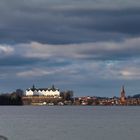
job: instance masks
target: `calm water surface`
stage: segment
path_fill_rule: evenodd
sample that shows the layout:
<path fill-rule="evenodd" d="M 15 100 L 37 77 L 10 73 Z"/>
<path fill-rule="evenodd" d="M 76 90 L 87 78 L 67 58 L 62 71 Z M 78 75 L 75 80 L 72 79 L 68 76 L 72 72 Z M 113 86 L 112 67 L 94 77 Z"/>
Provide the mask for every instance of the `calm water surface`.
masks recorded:
<path fill-rule="evenodd" d="M 140 107 L 101 107 L 89 106 L 91 107 L 85 106 L 45 106 L 0 106 L 0 135 L 6 136 L 10 140 L 140 140 Z"/>

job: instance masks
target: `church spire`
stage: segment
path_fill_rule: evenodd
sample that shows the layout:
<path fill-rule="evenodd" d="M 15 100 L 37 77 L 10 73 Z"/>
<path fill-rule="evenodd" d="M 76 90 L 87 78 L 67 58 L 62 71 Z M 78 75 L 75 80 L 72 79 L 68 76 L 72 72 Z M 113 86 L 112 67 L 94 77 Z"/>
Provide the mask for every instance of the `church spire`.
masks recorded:
<path fill-rule="evenodd" d="M 126 102 L 126 98 L 125 93 L 124 84 L 122 87 L 120 100 L 122 104 L 125 104 Z"/>
<path fill-rule="evenodd" d="M 122 87 L 121 93 L 121 97 L 125 97 L 125 93 L 124 84 Z"/>

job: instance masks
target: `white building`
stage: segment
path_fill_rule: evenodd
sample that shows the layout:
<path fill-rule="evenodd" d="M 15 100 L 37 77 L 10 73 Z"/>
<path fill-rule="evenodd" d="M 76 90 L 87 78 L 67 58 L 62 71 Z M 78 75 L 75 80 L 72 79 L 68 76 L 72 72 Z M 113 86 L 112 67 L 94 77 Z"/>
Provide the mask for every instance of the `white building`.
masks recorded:
<path fill-rule="evenodd" d="M 38 88 L 40 89 L 35 88 L 34 84 L 33 87 L 28 89 L 26 89 L 25 94 L 25 96 L 42 96 L 55 97 L 59 97 L 60 96 L 60 92 L 59 89 L 55 88 L 54 85 L 50 88 Z"/>

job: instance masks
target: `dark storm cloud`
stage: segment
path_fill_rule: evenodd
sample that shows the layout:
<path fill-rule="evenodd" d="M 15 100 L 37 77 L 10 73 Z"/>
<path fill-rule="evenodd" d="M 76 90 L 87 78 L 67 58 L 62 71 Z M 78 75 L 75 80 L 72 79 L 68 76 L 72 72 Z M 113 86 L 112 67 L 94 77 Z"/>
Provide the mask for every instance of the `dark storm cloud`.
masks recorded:
<path fill-rule="evenodd" d="M 140 12 L 139 8 L 134 8 L 130 6 L 132 5 L 127 5 L 123 8 L 119 8 L 119 4 L 117 8 L 104 7 L 102 3 L 99 3 L 91 1 L 86 2 L 82 1 L 80 3 L 72 1 L 72 3 L 63 1 L 58 2 L 52 1 L 54 2 L 41 0 L 42 1 L 31 1 L 33 0 L 25 1 L 17 1 L 15 0 L 11 2 L 7 1 L 1 1 L 0 12 L 1 23 L 0 24 L 0 29 L 1 35 L 0 42 L 14 43 L 19 42 L 26 42 L 35 41 L 54 44 L 74 43 L 85 42 L 90 42 L 104 40 L 111 40 L 122 39 L 122 37 L 135 36 L 140 34 L 139 26 L 140 22 Z"/>
<path fill-rule="evenodd" d="M 85 17 L 85 22 L 81 23 L 75 23 L 76 27 L 81 27 L 81 29 L 85 28 L 85 30 L 91 30 L 104 33 L 104 32 L 117 33 L 121 33 L 131 35 L 133 36 L 134 35 L 140 34 L 139 26 L 140 22 L 140 16 L 139 18 L 140 13 L 140 9 L 138 8 L 129 8 L 127 9 L 117 9 L 115 10 L 111 9 L 107 10 L 107 9 L 98 10 L 92 9 L 78 10 L 76 9 L 68 12 L 68 14 L 68 15 L 71 14 L 71 16 L 75 16 L 80 17 L 84 19 Z M 63 12 L 66 14 L 67 12 Z"/>
<path fill-rule="evenodd" d="M 66 60 L 67 61 L 57 61 L 55 57 L 55 59 L 51 58 L 46 59 L 36 58 L 29 58 L 22 56 L 18 55 L 16 56 L 12 55 L 14 56 L 9 56 L 1 58 L 0 59 L 0 64 L 1 68 L 4 67 L 28 67 L 26 66 L 31 67 L 29 66 L 34 67 L 40 67 L 44 66 L 49 67 L 59 67 L 63 66 L 63 67 L 68 65 L 72 63 Z"/>
<path fill-rule="evenodd" d="M 30 58 L 30 59 L 19 56 L 8 56 L 10 57 L 1 58 L 0 61 L 0 66 L 3 67 L 5 66 L 12 67 L 24 66 L 27 65 L 25 66 L 30 65 L 36 64 L 40 61 L 39 60 L 34 58 Z"/>

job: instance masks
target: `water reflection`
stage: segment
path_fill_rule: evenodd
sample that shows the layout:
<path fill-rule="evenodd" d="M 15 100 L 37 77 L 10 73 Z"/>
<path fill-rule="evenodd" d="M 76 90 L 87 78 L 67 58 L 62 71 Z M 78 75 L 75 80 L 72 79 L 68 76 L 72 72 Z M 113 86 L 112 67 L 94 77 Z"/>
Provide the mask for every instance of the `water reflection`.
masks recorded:
<path fill-rule="evenodd" d="M 8 138 L 4 136 L 0 135 L 0 140 L 8 140 Z"/>

